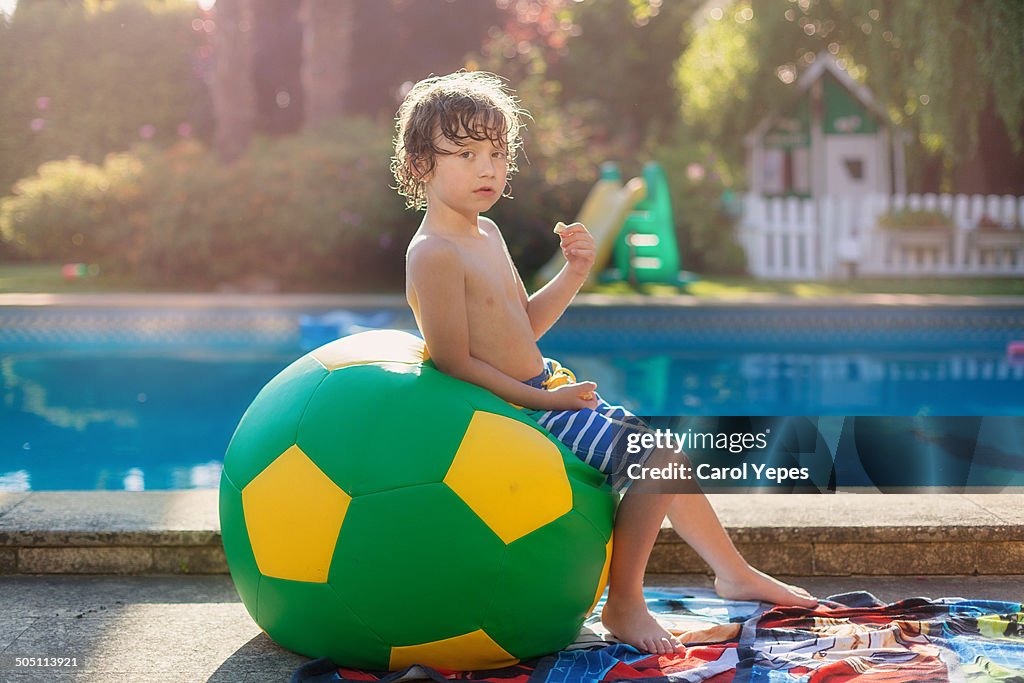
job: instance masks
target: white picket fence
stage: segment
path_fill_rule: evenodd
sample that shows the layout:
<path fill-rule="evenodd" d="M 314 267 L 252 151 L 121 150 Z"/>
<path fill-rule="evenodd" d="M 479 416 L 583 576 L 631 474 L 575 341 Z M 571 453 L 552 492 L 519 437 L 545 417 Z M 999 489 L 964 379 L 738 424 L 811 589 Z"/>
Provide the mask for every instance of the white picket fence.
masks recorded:
<path fill-rule="evenodd" d="M 1012 226 L 1024 222 L 1024 198 L 999 195 L 900 195 L 828 196 L 818 199 L 746 197 L 739 234 L 751 274 L 758 278 L 823 280 L 848 277 L 959 276 L 1024 276 L 1024 232 Z M 886 212 L 901 209 L 941 211 L 955 223 L 953 231 L 896 231 L 879 228 L 877 218 Z M 981 218 L 998 223 L 1001 229 L 979 230 Z"/>

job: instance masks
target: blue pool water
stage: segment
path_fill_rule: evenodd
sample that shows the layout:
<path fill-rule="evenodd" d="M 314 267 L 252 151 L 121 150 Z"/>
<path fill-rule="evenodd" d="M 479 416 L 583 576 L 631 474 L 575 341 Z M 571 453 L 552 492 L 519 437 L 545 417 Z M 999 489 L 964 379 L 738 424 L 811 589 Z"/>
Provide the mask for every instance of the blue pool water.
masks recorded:
<path fill-rule="evenodd" d="M 1024 308 L 942 309 L 859 308 L 840 312 L 832 309 L 650 308 L 641 309 L 573 308 L 542 343 L 542 350 L 575 370 L 579 376 L 597 380 L 601 393 L 644 415 L 1024 415 L 1024 364 L 1006 357 L 1007 342 L 1024 338 Z M 222 456 L 238 419 L 261 387 L 290 362 L 353 321 L 346 318 L 337 327 L 299 323 L 324 311 L 7 309 L 0 312 L 0 490 L 213 488 L 218 484 Z M 412 324 L 405 313 L 373 318 L 401 328 Z"/>

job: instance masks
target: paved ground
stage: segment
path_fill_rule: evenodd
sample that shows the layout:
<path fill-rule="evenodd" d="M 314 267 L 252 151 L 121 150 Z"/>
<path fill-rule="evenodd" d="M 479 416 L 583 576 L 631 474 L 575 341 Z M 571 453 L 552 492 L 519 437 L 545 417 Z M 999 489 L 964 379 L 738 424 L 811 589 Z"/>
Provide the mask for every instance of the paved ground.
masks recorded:
<path fill-rule="evenodd" d="M 142 681 L 160 683 L 209 681 L 239 683 L 286 681 L 304 658 L 278 647 L 262 634 L 241 605 L 228 576 L 0 576 L 0 683 L 67 681 L 122 683 Z M 1012 600 L 1024 600 L 1024 576 L 990 577 L 862 577 L 790 579 L 823 596 L 853 590 L 868 590 L 885 601 L 920 595 L 931 597 L 950 596 Z M 17 657 L 74 657 L 78 666 L 59 669 L 16 667 Z M 653 575 L 648 585 L 671 586 L 710 586 L 708 577 L 689 575 Z"/>

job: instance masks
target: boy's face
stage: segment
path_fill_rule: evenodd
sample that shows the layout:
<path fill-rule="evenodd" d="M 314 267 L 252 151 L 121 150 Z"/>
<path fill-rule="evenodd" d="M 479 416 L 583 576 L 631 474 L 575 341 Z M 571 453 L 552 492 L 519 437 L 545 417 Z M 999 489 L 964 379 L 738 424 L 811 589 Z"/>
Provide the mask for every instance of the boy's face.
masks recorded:
<path fill-rule="evenodd" d="M 504 190 L 507 178 L 508 166 L 507 154 L 504 147 L 498 147 L 489 140 L 474 140 L 468 137 L 455 142 L 438 134 L 434 144 L 445 153 L 437 154 L 434 170 L 425 179 L 425 189 L 429 205 L 441 203 L 462 214 L 469 215 L 486 211 L 494 205 Z"/>

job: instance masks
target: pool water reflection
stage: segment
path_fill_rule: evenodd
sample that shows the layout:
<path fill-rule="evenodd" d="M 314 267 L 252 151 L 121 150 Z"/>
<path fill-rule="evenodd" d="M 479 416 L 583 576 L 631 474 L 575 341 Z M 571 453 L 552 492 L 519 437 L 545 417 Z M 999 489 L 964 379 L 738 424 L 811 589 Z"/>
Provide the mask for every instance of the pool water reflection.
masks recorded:
<path fill-rule="evenodd" d="M 139 490 L 217 487 L 222 455 L 241 414 L 265 382 L 302 353 L 247 355 L 195 351 L 183 354 L 99 354 L 87 352 L 9 354 L 0 363 L 3 394 L 0 417 L 0 490 L 107 489 Z M 1024 414 L 1024 368 L 991 354 L 904 354 L 660 353 L 597 355 L 548 350 L 583 377 L 596 379 L 603 395 L 643 415 L 999 415 Z"/>

